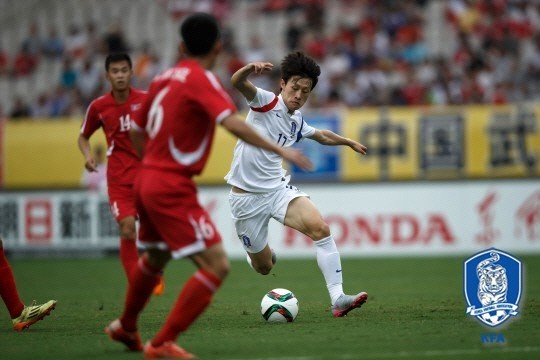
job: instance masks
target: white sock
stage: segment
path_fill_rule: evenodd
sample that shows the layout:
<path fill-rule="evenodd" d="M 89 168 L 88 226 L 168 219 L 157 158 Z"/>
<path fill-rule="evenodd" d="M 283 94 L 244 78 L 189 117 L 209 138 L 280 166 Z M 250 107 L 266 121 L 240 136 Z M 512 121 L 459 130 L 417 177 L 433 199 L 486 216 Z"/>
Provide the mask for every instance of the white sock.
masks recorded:
<path fill-rule="evenodd" d="M 252 261 L 249 255 L 247 253 L 246 255 L 246 259 L 249 265 L 253 270 L 254 268 L 252 264 Z"/>
<path fill-rule="evenodd" d="M 331 300 L 332 305 L 334 305 L 336 301 L 343 293 L 343 288 L 342 283 L 343 283 L 341 262 L 340 260 L 340 256 L 333 238 L 331 235 L 328 237 L 314 242 L 316 246 L 317 262 L 320 269 L 325 279 Z"/>

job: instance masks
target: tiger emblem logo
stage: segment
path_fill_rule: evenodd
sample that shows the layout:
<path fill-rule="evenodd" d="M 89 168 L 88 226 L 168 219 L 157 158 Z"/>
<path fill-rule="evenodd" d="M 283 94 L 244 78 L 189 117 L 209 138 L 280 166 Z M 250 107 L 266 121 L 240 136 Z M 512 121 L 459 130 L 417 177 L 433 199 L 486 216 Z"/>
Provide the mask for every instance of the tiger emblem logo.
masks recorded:
<path fill-rule="evenodd" d="M 464 292 L 467 303 L 466 313 L 475 317 L 486 325 L 494 327 L 500 325 L 512 316 L 516 316 L 519 302 L 521 298 L 522 284 L 522 268 L 521 261 L 509 254 L 493 248 L 474 255 L 464 262 Z"/>
<path fill-rule="evenodd" d="M 477 266 L 477 275 L 479 280 L 478 289 L 478 297 L 483 306 L 487 306 L 496 303 L 505 302 L 508 285 L 508 282 L 505 268 L 498 264 L 494 265 L 493 263 L 497 262 L 500 258 L 497 253 L 490 253 L 490 258 L 481 262 Z"/>

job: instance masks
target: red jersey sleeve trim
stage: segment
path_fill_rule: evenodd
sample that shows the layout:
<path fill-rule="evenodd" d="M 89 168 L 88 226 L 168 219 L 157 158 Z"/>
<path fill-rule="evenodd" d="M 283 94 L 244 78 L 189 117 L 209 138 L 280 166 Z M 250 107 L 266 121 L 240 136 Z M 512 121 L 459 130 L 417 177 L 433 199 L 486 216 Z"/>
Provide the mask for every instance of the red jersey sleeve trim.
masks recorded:
<path fill-rule="evenodd" d="M 267 112 L 273 109 L 277 103 L 278 102 L 278 98 L 276 95 L 272 102 L 264 106 L 260 107 L 250 107 L 251 109 L 252 110 L 256 112 Z"/>

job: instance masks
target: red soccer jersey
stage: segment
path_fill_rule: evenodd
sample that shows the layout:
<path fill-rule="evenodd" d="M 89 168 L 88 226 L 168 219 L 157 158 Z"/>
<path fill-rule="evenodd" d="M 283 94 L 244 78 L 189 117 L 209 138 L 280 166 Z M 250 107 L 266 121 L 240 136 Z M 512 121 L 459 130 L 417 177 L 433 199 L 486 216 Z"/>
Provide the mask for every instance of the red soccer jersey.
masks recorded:
<path fill-rule="evenodd" d="M 203 68 L 194 60 L 185 60 L 155 77 L 150 86 L 148 97 L 143 106 L 142 110 L 134 119 L 135 126 L 144 130 L 148 136 L 144 151 L 143 166 L 166 170 L 172 170 L 181 175 L 190 177 L 201 173 L 208 158 L 210 152 L 216 124 L 220 122 L 228 116 L 236 111 L 235 105 L 220 83 L 216 76 L 210 71 Z"/>
<path fill-rule="evenodd" d="M 138 89 L 130 88 L 130 93 L 126 102 L 121 104 L 117 103 L 111 92 L 107 93 L 96 99 L 89 105 L 80 131 L 82 135 L 88 138 L 98 129 L 102 127 L 105 134 L 108 147 L 107 154 L 108 158 L 107 171 L 107 180 L 109 186 L 117 184 L 133 184 L 136 171 L 140 164 L 140 160 L 133 147 L 129 135 L 131 121 L 140 110 L 147 96 L 146 92 Z"/>

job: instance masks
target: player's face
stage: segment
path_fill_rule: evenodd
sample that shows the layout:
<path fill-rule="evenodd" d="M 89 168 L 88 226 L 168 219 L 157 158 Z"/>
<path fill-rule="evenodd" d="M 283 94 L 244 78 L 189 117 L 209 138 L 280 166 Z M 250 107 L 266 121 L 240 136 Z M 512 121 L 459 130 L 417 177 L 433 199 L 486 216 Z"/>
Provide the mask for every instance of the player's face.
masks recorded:
<path fill-rule="evenodd" d="M 289 79 L 287 83 L 282 79 L 281 82 L 281 87 L 282 89 L 281 94 L 285 104 L 290 111 L 292 112 L 301 108 L 305 103 L 309 97 L 311 93 L 312 80 L 308 78 L 302 78 L 299 76 L 294 76 Z"/>
<path fill-rule="evenodd" d="M 114 62 L 110 64 L 106 75 L 107 80 L 110 82 L 113 89 L 119 91 L 127 89 L 130 85 L 130 81 L 132 73 L 132 70 L 129 65 L 128 61 L 122 60 L 124 61 Z"/>

